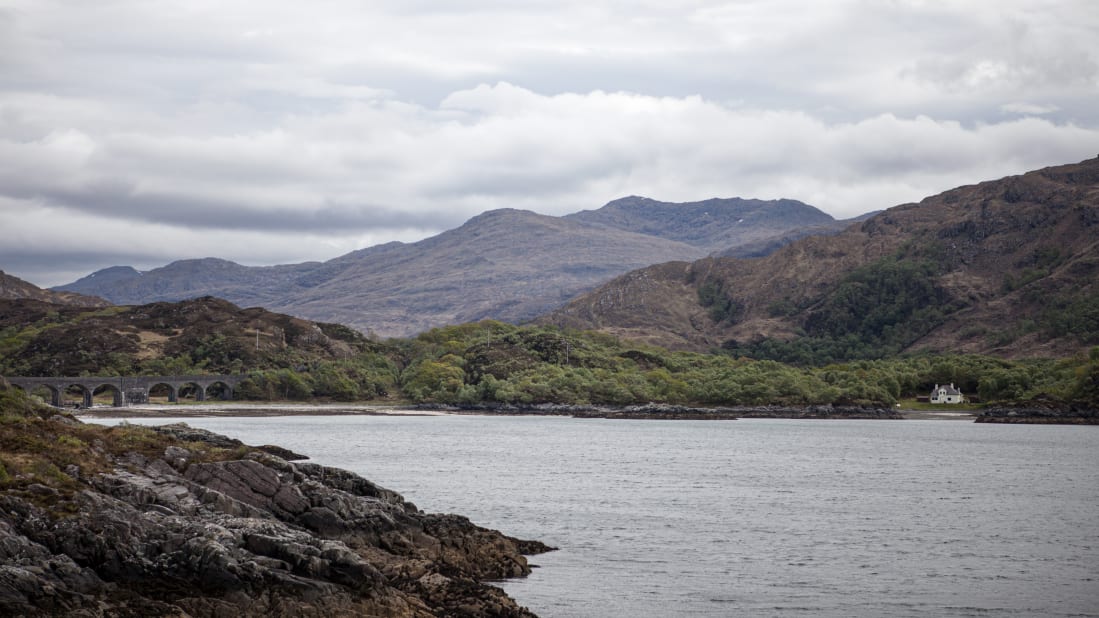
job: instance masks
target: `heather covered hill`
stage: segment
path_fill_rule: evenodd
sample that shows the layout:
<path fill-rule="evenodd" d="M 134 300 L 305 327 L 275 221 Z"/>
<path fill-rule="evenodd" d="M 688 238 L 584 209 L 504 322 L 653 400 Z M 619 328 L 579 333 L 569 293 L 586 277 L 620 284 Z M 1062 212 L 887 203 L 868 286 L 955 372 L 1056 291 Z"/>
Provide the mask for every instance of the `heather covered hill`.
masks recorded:
<path fill-rule="evenodd" d="M 674 204 L 629 197 L 596 209 L 561 218 L 512 209 L 490 211 L 473 218 L 460 227 L 415 243 L 390 243 L 356 251 L 328 261 L 254 268 L 215 258 L 182 260 L 142 273 L 126 266 L 104 269 L 59 289 L 100 295 L 122 305 L 172 301 L 211 295 L 245 306 L 257 306 L 318 320 L 341 323 L 383 336 L 407 336 L 437 326 L 489 318 L 516 322 L 529 319 L 558 307 L 572 297 L 629 270 L 672 260 L 696 259 L 716 250 L 729 250 L 746 243 L 768 251 L 808 229 L 825 233 L 840 225 L 825 213 L 793 200 L 715 200 L 686 204 Z"/>
<path fill-rule="evenodd" d="M 32 299 L 52 303 L 88 307 L 105 307 L 111 304 L 104 299 L 79 293 L 75 291 L 55 291 L 45 290 L 19 278 L 0 271 L 0 299 Z"/>
<path fill-rule="evenodd" d="M 804 238 L 758 259 L 715 258 L 663 264 L 630 272 L 540 319 L 545 323 L 602 331 L 681 349 L 706 350 L 720 348 L 749 356 L 807 363 L 880 356 L 915 350 L 988 353 L 1009 357 L 1071 355 L 1099 342 L 1099 158 L 950 190 L 917 203 L 893 207 L 836 235 Z"/>
<path fill-rule="evenodd" d="M 33 300 L 0 300 L 0 374 L 17 376 L 134 375 L 162 375 L 204 373 L 236 373 L 307 366 L 322 368 L 336 361 L 353 361 L 363 383 L 374 386 L 366 396 L 382 393 L 394 381 L 385 361 L 374 355 L 380 346 L 348 327 L 335 324 L 317 323 L 256 308 L 242 309 L 226 301 L 210 296 L 176 303 L 163 302 L 134 306 L 115 306 L 97 309 L 49 304 Z"/>

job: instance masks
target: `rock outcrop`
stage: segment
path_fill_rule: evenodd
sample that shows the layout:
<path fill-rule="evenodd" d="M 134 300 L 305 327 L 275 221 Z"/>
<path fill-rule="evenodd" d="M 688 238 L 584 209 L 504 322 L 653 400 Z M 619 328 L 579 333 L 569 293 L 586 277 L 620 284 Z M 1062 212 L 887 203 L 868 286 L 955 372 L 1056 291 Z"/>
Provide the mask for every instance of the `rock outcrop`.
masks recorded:
<path fill-rule="evenodd" d="M 462 516 L 425 514 L 400 496 L 350 472 L 309 463 L 292 463 L 270 452 L 240 445 L 237 458 L 212 458 L 204 448 L 233 449 L 234 441 L 203 431 L 174 425 L 156 434 L 143 428 L 128 435 L 133 451 L 93 439 L 90 448 L 98 455 L 87 462 L 2 479 L 5 490 L 0 493 L 0 616 L 326 616 L 426 617 L 431 616 L 533 616 L 484 580 L 525 576 L 531 569 L 523 554 L 549 550 L 539 542 L 521 541 L 475 525 Z M 37 420 L 35 436 L 48 435 L 64 423 Z M 54 439 L 71 446 L 81 438 L 60 430 Z M 32 482 L 39 476 L 57 481 Z"/>
<path fill-rule="evenodd" d="M 1087 406 L 1066 404 L 1060 405 L 1050 405 L 1045 402 L 1032 402 L 1014 406 L 996 406 L 987 408 L 978 415 L 975 422 L 980 423 L 1035 424 L 1054 424 L 1099 425 L 1099 409 Z"/>

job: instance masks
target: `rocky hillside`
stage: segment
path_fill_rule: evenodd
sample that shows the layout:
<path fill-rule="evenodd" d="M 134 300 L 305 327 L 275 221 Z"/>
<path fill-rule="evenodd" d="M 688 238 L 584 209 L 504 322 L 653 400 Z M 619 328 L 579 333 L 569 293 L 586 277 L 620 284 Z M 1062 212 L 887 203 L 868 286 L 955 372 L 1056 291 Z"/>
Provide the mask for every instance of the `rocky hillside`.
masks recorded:
<path fill-rule="evenodd" d="M 565 217 L 572 220 L 598 224 L 617 229 L 644 234 L 681 242 L 700 248 L 707 254 L 728 251 L 744 245 L 766 243 L 806 229 L 823 230 L 845 226 L 820 210 L 796 200 L 765 200 L 734 198 L 682 203 L 669 203 L 636 196 L 632 196 L 610 202 L 600 209 L 579 212 Z"/>
<path fill-rule="evenodd" d="M 346 471 L 286 459 L 302 458 L 277 447 L 249 447 L 225 437 L 180 425 L 152 429 L 138 426 L 89 426 L 63 416 L 43 417 L 0 380 L 0 564 L 0 616 L 241 616 L 523 617 L 534 616 L 485 580 L 527 575 L 531 570 L 523 554 L 548 550 L 542 543 L 516 540 L 473 524 L 463 516 L 426 514 L 394 493 Z"/>
<path fill-rule="evenodd" d="M 111 305 L 106 300 L 72 291 L 56 291 L 44 290 L 26 281 L 0 271 L 0 299 L 30 299 L 52 303 L 88 307 L 105 307 Z"/>
<path fill-rule="evenodd" d="M 57 289 L 99 295 L 121 305 L 213 295 L 243 306 L 257 306 L 318 320 L 341 323 L 382 336 L 406 336 L 437 326 L 490 318 L 513 322 L 528 319 L 557 307 L 572 297 L 629 270 L 672 260 L 695 259 L 740 243 L 775 242 L 808 226 L 835 225 L 829 216 L 809 206 L 794 201 L 718 200 L 688 204 L 668 204 L 636 197 L 610 203 L 604 208 L 561 218 L 508 209 L 486 212 L 456 229 L 416 243 L 390 243 L 350 253 L 327 262 L 263 267 L 249 267 L 213 258 L 180 261 L 143 273 L 124 266 L 106 269 Z"/>
<path fill-rule="evenodd" d="M 99 309 L 52 304 L 29 299 L 0 300 L 0 374 L 29 376 L 76 375 L 87 372 L 103 375 L 151 374 L 156 375 L 196 372 L 233 373 L 271 367 L 286 367 L 354 356 L 375 349 L 376 345 L 354 330 L 337 324 L 317 323 L 257 308 L 243 309 L 221 299 L 207 297 L 176 303 L 155 303 L 133 306 L 116 306 Z"/>
<path fill-rule="evenodd" d="M 804 238 L 759 259 L 709 258 L 693 262 L 668 263 L 630 272 L 541 319 L 544 323 L 598 330 L 678 348 L 701 350 L 723 348 L 740 354 L 798 362 L 823 362 L 917 350 L 979 352 L 1011 357 L 1067 355 L 1099 342 L 1099 158 L 948 191 L 920 202 L 894 207 L 833 236 Z"/>

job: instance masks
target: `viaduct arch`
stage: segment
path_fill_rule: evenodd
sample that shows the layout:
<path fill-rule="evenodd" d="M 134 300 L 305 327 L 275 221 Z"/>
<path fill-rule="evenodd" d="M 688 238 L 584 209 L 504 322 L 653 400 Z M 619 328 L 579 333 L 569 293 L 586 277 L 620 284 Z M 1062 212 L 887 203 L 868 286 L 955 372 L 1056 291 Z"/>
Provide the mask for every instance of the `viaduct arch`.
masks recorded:
<path fill-rule="evenodd" d="M 28 392 L 39 387 L 46 387 L 50 391 L 51 405 L 61 407 L 65 391 L 75 385 L 83 390 L 83 407 L 91 408 L 94 393 L 102 387 L 111 390 L 114 398 L 113 405 L 120 406 L 130 403 L 142 403 L 148 401 L 149 391 L 154 387 L 164 384 L 169 390 L 169 402 L 177 402 L 181 389 L 190 386 L 195 387 L 195 400 L 205 401 L 208 389 L 217 384 L 222 385 L 222 399 L 231 399 L 236 386 L 248 376 L 241 375 L 178 375 L 176 376 L 148 376 L 102 377 L 89 376 L 75 377 L 4 377 L 10 384 L 17 386 Z"/>

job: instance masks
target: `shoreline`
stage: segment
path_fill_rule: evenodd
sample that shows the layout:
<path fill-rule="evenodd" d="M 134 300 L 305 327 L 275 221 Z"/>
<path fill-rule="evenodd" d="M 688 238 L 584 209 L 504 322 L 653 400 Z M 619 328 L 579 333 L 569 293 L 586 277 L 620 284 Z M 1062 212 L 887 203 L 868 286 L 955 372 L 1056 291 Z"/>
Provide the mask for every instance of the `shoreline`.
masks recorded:
<path fill-rule="evenodd" d="M 824 420 L 963 420 L 972 422 L 979 416 L 973 412 L 936 411 L 897 409 L 893 410 L 807 406 L 803 407 L 769 406 L 700 408 L 654 404 L 622 407 L 545 405 L 534 406 L 482 407 L 462 407 L 418 404 L 396 405 L 318 403 L 314 404 L 225 402 L 189 404 L 141 404 L 123 407 L 101 406 L 75 411 L 76 418 L 158 418 L 313 416 L 437 416 L 460 415 L 509 416 L 570 416 L 576 418 L 640 419 L 659 420 L 731 420 L 761 418 L 817 419 Z"/>
<path fill-rule="evenodd" d="M 331 404 L 247 403 L 232 402 L 216 404 L 141 404 L 123 407 L 101 406 L 74 411 L 75 418 L 154 418 L 158 417 L 183 418 L 215 417 L 320 416 L 441 416 L 449 414 L 443 411 L 419 410 L 406 406 L 388 406 L 364 404 Z"/>
<path fill-rule="evenodd" d="M 52 414 L 44 408 L 11 409 L 24 422 L 7 424 L 4 438 L 11 448 L 3 464 L 17 467 L 0 495 L 0 557 L 4 585 L 0 585 L 0 616 L 120 615 L 178 616 L 392 616 L 423 618 L 443 615 L 537 617 L 493 582 L 529 576 L 534 567 L 527 557 L 557 549 L 539 541 L 514 537 L 477 525 L 462 515 L 424 512 L 399 494 L 347 470 L 305 461 L 306 457 L 278 446 L 245 444 L 239 440 L 179 422 L 151 427 L 103 427 Z"/>

